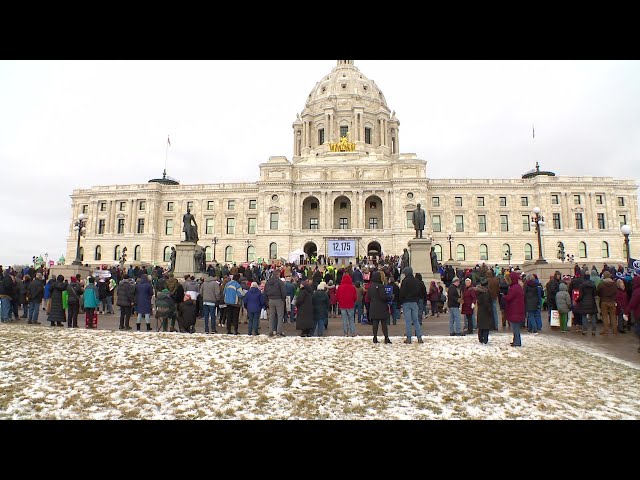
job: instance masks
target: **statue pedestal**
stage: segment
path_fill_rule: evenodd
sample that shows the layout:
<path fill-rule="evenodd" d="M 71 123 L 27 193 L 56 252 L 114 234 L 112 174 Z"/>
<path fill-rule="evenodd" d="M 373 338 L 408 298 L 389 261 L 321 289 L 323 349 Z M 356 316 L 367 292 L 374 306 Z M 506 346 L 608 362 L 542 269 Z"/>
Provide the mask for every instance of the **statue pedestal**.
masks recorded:
<path fill-rule="evenodd" d="M 543 286 L 547 283 L 556 270 L 560 271 L 564 275 L 569 275 L 573 276 L 574 274 L 573 263 L 550 260 L 546 263 L 542 264 L 532 260 L 530 261 L 525 261 L 521 266 L 522 272 L 525 274 L 535 273 Z"/>
<path fill-rule="evenodd" d="M 428 287 L 431 281 L 436 281 L 436 284 L 441 281 L 440 273 L 432 273 L 430 251 L 431 253 L 432 240 L 428 238 L 411 239 L 408 243 L 410 255 L 410 265 L 415 276 L 416 273 L 420 273 L 426 286 Z"/>
<path fill-rule="evenodd" d="M 196 262 L 194 253 L 199 249 L 203 251 L 203 248 L 197 244 L 192 242 L 182 242 L 175 245 L 176 255 L 175 267 L 173 271 L 175 278 L 182 278 L 186 275 L 194 275 L 199 273 L 199 267 Z"/>
<path fill-rule="evenodd" d="M 63 275 L 65 280 L 69 280 L 71 276 L 75 276 L 80 273 L 82 279 L 85 279 L 89 276 L 91 276 L 94 270 L 90 267 L 86 267 L 83 265 L 75 265 L 71 264 L 69 265 L 56 265 L 51 267 L 50 270 L 49 278 L 55 278 L 59 275 Z"/>

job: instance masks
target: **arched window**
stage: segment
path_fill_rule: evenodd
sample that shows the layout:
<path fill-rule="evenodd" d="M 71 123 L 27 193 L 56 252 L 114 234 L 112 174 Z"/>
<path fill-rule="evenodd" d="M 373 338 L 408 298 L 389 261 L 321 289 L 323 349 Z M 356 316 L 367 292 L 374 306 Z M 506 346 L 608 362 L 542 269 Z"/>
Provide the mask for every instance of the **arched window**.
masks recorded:
<path fill-rule="evenodd" d="M 532 260 L 533 254 L 532 245 L 528 243 L 527 242 L 524 246 L 525 261 L 526 260 Z"/>
<path fill-rule="evenodd" d="M 166 246 L 164 249 L 163 254 L 163 260 L 166 262 L 170 262 L 171 260 L 171 250 L 170 246 Z"/>
<path fill-rule="evenodd" d="M 442 246 L 438 244 L 434 245 L 434 251 L 436 254 L 438 262 L 442 262 Z"/>
<path fill-rule="evenodd" d="M 121 250 L 119 245 L 116 245 L 114 249 L 114 260 L 119 262 L 121 254 Z"/>
<path fill-rule="evenodd" d="M 277 243 L 274 242 L 270 244 L 269 249 L 269 259 L 276 259 L 278 254 L 278 250 Z"/>
<path fill-rule="evenodd" d="M 460 244 L 457 247 L 457 260 L 460 261 L 464 261 L 465 259 L 465 249 L 464 245 Z"/>
<path fill-rule="evenodd" d="M 502 247 L 502 258 L 509 263 L 511 263 L 512 254 L 511 252 L 510 245 L 508 244 L 503 244 Z"/>
<path fill-rule="evenodd" d="M 486 244 L 481 244 L 479 249 L 480 259 L 481 260 L 488 260 L 488 248 Z"/>
<path fill-rule="evenodd" d="M 609 247 L 608 242 L 604 241 L 603 240 L 601 250 L 602 258 L 609 258 Z"/>
<path fill-rule="evenodd" d="M 102 246 L 98 245 L 95 247 L 95 251 L 94 258 L 96 260 L 101 260 L 101 247 Z"/>
<path fill-rule="evenodd" d="M 213 261 L 212 260 L 212 248 L 209 246 L 208 245 L 205 249 L 205 257 L 207 262 Z"/>
<path fill-rule="evenodd" d="M 249 246 L 247 249 L 247 262 L 253 262 L 255 259 L 255 247 L 253 246 Z"/>
<path fill-rule="evenodd" d="M 231 246 L 227 246 L 225 249 L 225 262 L 233 262 L 233 247 Z"/>
<path fill-rule="evenodd" d="M 83 261 L 84 259 L 84 247 L 80 247 L 79 250 L 79 257 L 80 261 Z"/>
<path fill-rule="evenodd" d="M 141 259 L 141 247 L 140 245 L 136 245 L 134 248 L 134 260 L 136 261 L 140 261 Z"/>
<path fill-rule="evenodd" d="M 579 257 L 582 258 L 587 258 L 587 247 L 585 242 L 581 241 L 579 244 Z"/>

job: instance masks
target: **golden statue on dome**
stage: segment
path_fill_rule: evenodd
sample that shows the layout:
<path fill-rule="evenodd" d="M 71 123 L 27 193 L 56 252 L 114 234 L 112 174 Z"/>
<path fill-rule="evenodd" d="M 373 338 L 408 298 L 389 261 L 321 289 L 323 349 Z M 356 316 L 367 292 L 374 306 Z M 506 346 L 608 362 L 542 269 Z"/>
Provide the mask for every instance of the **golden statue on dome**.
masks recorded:
<path fill-rule="evenodd" d="M 350 141 L 348 137 L 349 137 L 349 132 L 347 132 L 347 135 L 340 138 L 339 142 L 335 143 L 329 143 L 331 153 L 332 152 L 351 152 L 355 151 L 356 147 L 355 143 Z"/>

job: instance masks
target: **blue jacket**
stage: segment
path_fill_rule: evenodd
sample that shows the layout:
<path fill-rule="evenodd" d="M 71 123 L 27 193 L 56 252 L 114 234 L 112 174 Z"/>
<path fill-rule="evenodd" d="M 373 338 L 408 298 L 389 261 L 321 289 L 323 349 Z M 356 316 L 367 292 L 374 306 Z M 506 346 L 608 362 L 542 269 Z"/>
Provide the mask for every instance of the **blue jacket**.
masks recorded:
<path fill-rule="evenodd" d="M 265 306 L 264 298 L 258 287 L 253 287 L 248 290 L 245 296 L 243 301 L 246 308 L 249 313 L 259 313 Z"/>
<path fill-rule="evenodd" d="M 87 308 L 97 308 L 99 304 L 97 289 L 94 283 L 88 283 L 85 288 L 83 295 L 84 307 Z"/>
<path fill-rule="evenodd" d="M 148 280 L 141 279 L 135 286 L 135 298 L 136 312 L 140 314 L 151 314 L 151 299 L 153 295 L 153 288 L 151 284 Z"/>
<path fill-rule="evenodd" d="M 224 300 L 227 305 L 241 305 L 237 297 L 240 296 L 240 302 L 244 292 L 240 284 L 236 280 L 231 280 L 225 285 L 224 292 Z"/>

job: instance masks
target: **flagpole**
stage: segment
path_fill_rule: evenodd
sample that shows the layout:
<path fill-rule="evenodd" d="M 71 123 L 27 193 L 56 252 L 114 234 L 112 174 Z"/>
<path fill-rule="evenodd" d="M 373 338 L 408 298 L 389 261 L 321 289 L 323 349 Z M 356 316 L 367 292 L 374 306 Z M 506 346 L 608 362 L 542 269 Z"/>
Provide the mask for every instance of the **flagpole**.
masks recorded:
<path fill-rule="evenodd" d="M 166 147 L 165 154 L 165 163 L 163 175 L 163 178 L 166 177 L 166 172 L 168 153 L 168 148 L 170 145 L 170 141 L 169 136 L 168 134 Z"/>

